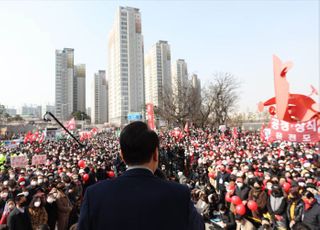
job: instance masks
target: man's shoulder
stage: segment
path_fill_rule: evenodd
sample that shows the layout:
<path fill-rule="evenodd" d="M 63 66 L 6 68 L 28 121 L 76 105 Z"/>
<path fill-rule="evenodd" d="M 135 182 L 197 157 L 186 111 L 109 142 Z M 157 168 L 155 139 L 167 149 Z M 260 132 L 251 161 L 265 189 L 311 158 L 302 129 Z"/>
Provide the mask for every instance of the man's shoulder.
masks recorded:
<path fill-rule="evenodd" d="M 149 181 L 144 181 L 145 186 L 150 188 L 151 187 L 155 189 L 161 188 L 161 190 L 167 190 L 168 192 L 172 192 L 180 194 L 184 194 L 189 196 L 190 192 L 189 188 L 187 186 L 179 184 L 175 182 L 168 181 L 155 177 L 151 177 Z M 116 178 L 104 180 L 100 182 L 88 187 L 87 189 L 88 193 L 96 195 L 99 194 L 105 194 L 107 190 L 108 191 L 114 190 L 116 188 L 121 186 L 126 185 L 127 181 L 125 180 L 129 179 L 121 176 Z"/>

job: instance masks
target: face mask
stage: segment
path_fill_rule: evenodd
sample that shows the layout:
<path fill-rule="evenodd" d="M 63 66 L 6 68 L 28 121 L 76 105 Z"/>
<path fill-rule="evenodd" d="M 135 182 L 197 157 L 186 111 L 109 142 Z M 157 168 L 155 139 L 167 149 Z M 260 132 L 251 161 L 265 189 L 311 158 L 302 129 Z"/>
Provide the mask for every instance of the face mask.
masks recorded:
<path fill-rule="evenodd" d="M 38 185 L 37 184 L 37 182 L 35 181 L 31 181 L 31 185 L 34 186 Z"/>
<path fill-rule="evenodd" d="M 6 186 L 8 185 L 8 181 L 4 181 L 3 185 Z"/>
<path fill-rule="evenodd" d="M 34 201 L 34 206 L 37 207 L 38 207 L 42 204 L 41 203 L 40 201 L 36 201 L 35 203 Z"/>
<path fill-rule="evenodd" d="M 51 204 L 52 203 L 56 200 L 52 197 L 48 197 L 47 200 L 47 202 Z"/>
<path fill-rule="evenodd" d="M 43 182 L 42 178 L 41 180 L 40 178 L 38 181 L 38 184 L 42 184 Z"/>
<path fill-rule="evenodd" d="M 273 189 L 272 188 L 272 185 L 268 185 L 265 187 L 269 190 Z"/>
<path fill-rule="evenodd" d="M 14 174 L 10 174 L 9 177 L 10 179 L 14 179 L 15 177 L 15 175 Z"/>
<path fill-rule="evenodd" d="M 9 193 L 4 192 L 6 193 L 3 193 L 1 194 L 1 198 L 7 198 L 8 194 Z"/>
<path fill-rule="evenodd" d="M 23 182 L 20 182 L 20 186 L 26 185 L 25 184 L 24 180 Z"/>
<path fill-rule="evenodd" d="M 240 189 L 241 188 L 243 187 L 243 183 L 237 183 L 237 185 Z"/>

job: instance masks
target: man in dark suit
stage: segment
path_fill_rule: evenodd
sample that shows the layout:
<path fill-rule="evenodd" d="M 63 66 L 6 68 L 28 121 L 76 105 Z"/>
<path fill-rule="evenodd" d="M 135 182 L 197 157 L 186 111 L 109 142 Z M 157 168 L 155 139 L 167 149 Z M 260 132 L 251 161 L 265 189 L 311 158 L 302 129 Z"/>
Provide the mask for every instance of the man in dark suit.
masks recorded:
<path fill-rule="evenodd" d="M 87 189 L 81 209 L 80 217 L 78 225 L 78 230 L 98 230 L 102 229 L 115 230 L 176 230 L 199 229 L 204 230 L 204 224 L 202 218 L 196 211 L 190 199 L 190 192 L 188 188 L 184 186 L 158 178 L 154 174 L 158 166 L 159 152 L 159 140 L 157 135 L 154 131 L 150 130 L 146 124 L 142 122 L 133 122 L 125 127 L 121 132 L 120 139 L 121 157 L 128 166 L 127 170 L 124 174 L 117 178 L 112 180 L 107 180 L 92 186 Z"/>
<path fill-rule="evenodd" d="M 27 207 L 26 209 L 27 199 L 23 193 L 19 193 L 21 194 L 18 194 L 15 200 L 16 202 L 16 206 L 12 211 L 9 216 L 8 221 L 8 226 L 9 230 L 32 230 L 31 222 Z"/>

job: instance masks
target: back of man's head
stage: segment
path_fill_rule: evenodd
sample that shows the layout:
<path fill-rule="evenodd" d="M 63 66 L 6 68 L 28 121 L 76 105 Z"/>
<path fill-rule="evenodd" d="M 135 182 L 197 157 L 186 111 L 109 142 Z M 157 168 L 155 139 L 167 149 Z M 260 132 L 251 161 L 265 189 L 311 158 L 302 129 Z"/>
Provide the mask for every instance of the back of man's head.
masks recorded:
<path fill-rule="evenodd" d="M 159 148 L 159 139 L 157 134 L 153 131 L 149 129 L 146 123 L 139 121 L 131 123 L 125 127 L 122 131 L 120 135 L 120 145 L 122 156 L 124 160 L 127 165 L 140 165 L 149 162 L 156 149 Z"/>

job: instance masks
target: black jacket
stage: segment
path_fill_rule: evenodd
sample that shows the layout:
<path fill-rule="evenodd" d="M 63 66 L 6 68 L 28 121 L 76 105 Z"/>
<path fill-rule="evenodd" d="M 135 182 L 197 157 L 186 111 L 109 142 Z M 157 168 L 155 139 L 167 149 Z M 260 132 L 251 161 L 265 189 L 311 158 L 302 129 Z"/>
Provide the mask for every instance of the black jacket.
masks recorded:
<path fill-rule="evenodd" d="M 294 210 L 294 216 L 295 216 L 294 220 L 296 223 L 301 222 L 302 222 L 302 217 L 304 210 L 304 203 L 300 198 L 297 203 Z M 287 217 L 290 223 L 290 221 L 292 221 L 290 214 L 290 209 L 291 205 L 293 202 L 294 201 L 289 201 L 287 208 Z"/>
<path fill-rule="evenodd" d="M 159 179 L 146 169 L 137 168 L 129 170 L 119 177 L 111 180 L 106 180 L 87 188 L 81 209 L 79 223 L 79 230 L 100 230 L 104 229 L 113 230 L 172 230 L 182 230 L 191 229 L 195 230 L 199 229 L 204 230 L 204 224 L 200 215 L 196 211 L 190 199 L 190 192 L 187 187 L 179 184 Z"/>
<path fill-rule="evenodd" d="M 316 230 L 320 229 L 320 206 L 318 203 L 314 203 L 312 207 L 307 210 L 305 210 L 303 219 L 303 223 L 309 227 L 310 229 L 311 230 Z"/>
<path fill-rule="evenodd" d="M 242 201 L 247 200 L 248 200 L 248 196 L 250 191 L 250 189 L 247 185 L 243 185 L 241 188 L 241 190 L 237 185 L 235 191 L 235 195 L 240 197 Z"/>
<path fill-rule="evenodd" d="M 223 173 L 219 172 L 216 179 L 217 185 L 217 190 L 220 192 L 225 192 L 226 190 L 226 188 L 224 184 L 225 182 L 229 182 L 230 180 L 230 174 L 226 172 Z"/>
<path fill-rule="evenodd" d="M 26 207 L 24 213 L 22 213 L 16 208 L 14 208 L 12 212 L 10 214 L 8 220 L 8 224 L 9 230 L 32 230 L 31 220 L 28 211 L 28 210 Z"/>
<path fill-rule="evenodd" d="M 220 217 L 223 223 L 227 224 L 226 225 L 225 229 L 230 230 L 234 230 L 236 228 L 235 217 L 233 213 L 231 211 L 227 210 L 228 211 L 224 214 L 220 215 Z"/>

